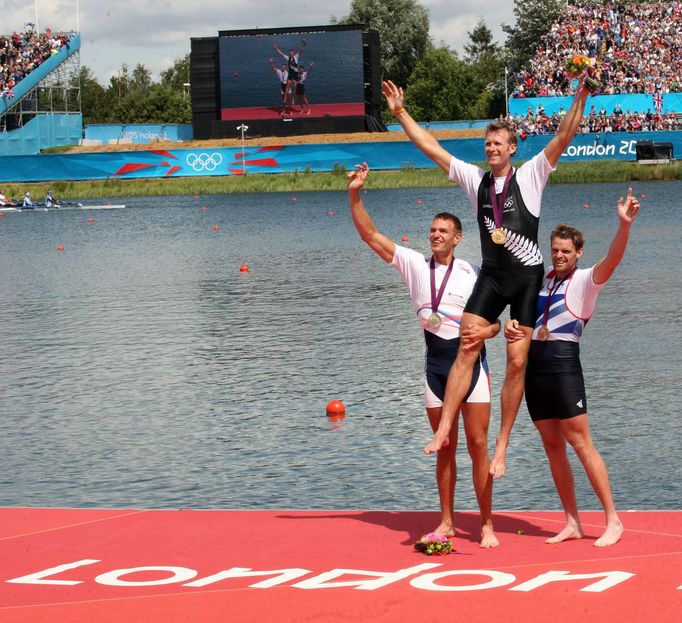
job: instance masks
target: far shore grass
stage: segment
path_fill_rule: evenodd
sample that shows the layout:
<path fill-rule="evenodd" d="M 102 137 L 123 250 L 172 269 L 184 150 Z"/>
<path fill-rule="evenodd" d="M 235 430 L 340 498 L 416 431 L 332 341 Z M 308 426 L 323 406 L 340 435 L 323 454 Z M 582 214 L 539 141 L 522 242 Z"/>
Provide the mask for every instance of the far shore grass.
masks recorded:
<path fill-rule="evenodd" d="M 65 200 L 97 199 L 132 196 L 202 195 L 240 193 L 278 192 L 334 191 L 345 190 L 347 173 L 345 167 L 339 166 L 331 173 L 304 172 L 273 174 L 248 174 L 241 176 L 192 177 L 136 179 L 110 179 L 91 181 L 72 181 L 58 180 L 36 183 L 10 183 L 0 184 L 0 190 L 9 198 L 20 199 L 29 190 L 34 200 L 41 201 L 49 188 L 57 198 Z M 610 182 L 625 183 L 639 181 L 682 180 L 682 160 L 667 164 L 645 165 L 634 162 L 612 161 L 590 161 L 575 163 L 560 163 L 556 171 L 550 176 L 550 183 L 601 183 Z M 390 171 L 373 170 L 366 185 L 368 189 L 435 188 L 451 186 L 441 170 L 434 167 L 429 169 L 412 168 Z"/>

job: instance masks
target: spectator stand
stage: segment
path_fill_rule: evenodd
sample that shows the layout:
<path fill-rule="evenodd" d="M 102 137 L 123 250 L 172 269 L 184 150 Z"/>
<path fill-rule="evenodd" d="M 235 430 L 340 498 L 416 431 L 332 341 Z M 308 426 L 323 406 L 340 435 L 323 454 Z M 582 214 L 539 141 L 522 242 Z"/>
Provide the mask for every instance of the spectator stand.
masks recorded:
<path fill-rule="evenodd" d="M 39 115 L 75 115 L 81 119 L 79 78 L 80 66 L 80 35 L 76 33 L 60 33 L 54 36 L 47 28 L 45 33 L 37 34 L 29 30 L 25 33 L 0 36 L 0 136 L 20 130 Z"/>

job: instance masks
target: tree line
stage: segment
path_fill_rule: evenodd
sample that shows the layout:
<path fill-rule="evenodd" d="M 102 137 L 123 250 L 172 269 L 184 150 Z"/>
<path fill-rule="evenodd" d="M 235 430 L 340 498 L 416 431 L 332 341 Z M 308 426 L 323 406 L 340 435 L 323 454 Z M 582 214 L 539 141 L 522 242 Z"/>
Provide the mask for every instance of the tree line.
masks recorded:
<path fill-rule="evenodd" d="M 482 18 L 468 36 L 462 57 L 443 42 L 435 43 L 430 36 L 428 10 L 416 0 L 352 0 L 349 14 L 341 18 L 332 17 L 330 22 L 340 24 L 360 24 L 379 33 L 380 40 L 382 79 L 389 79 L 405 88 L 405 104 L 416 119 L 428 121 L 494 118 L 505 112 L 505 82 L 507 69 L 510 76 L 522 67 L 534 53 L 541 36 L 547 32 L 566 4 L 564 0 L 514 0 L 515 26 L 502 25 L 507 38 L 504 45 L 494 42 L 491 31 Z M 159 82 L 153 81 L 149 70 L 141 63 L 131 70 L 124 64 L 106 87 L 99 84 L 88 66 L 80 68 L 80 97 L 84 123 L 191 123 L 191 99 L 184 84 L 188 82 L 190 59 L 187 55 L 161 74 Z M 391 119 L 387 112 L 385 120 Z"/>

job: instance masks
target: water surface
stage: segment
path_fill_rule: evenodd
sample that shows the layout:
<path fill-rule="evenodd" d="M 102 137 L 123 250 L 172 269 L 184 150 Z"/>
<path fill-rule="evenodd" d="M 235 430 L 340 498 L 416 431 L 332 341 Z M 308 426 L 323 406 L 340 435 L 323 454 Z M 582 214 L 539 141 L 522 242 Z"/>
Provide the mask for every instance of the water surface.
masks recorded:
<path fill-rule="evenodd" d="M 125 210 L 4 215 L 0 220 L 0 316 L 4 320 L 0 340 L 0 446 L 4 468 L 0 477 L 0 505 L 171 508 L 434 509 L 437 504 L 432 458 L 420 453 L 430 436 L 422 399 L 423 340 L 400 276 L 362 244 L 349 219 L 345 192 L 190 197 L 124 198 Z M 581 346 L 594 439 L 609 467 L 614 493 L 620 509 L 672 509 L 680 506 L 680 342 L 677 324 L 681 310 L 679 260 L 681 182 L 636 183 L 635 193 L 647 195 L 625 259 L 601 295 Z M 475 263 L 481 255 L 473 214 L 460 189 L 370 191 L 364 198 L 381 231 L 398 241 L 409 235 L 408 245 L 428 253 L 427 232 L 432 214 L 445 209 L 460 215 L 466 235 L 456 254 Z M 588 241 L 581 264 L 586 267 L 604 255 L 616 228 L 615 201 L 627 188 L 620 184 L 550 186 L 546 189 L 541 227 L 543 241 L 556 221 L 567 221 L 583 229 Z M 495 484 L 495 506 L 499 509 L 559 509 L 540 441 L 523 406 L 512 436 L 506 477 Z M 457 507 L 475 509 L 468 456 L 460 442 Z M 504 344 L 500 337 L 488 345 L 494 392 L 498 396 L 504 368 Z M 600 507 L 579 466 L 575 473 L 581 507 Z M 325 418 L 325 404 L 334 398 L 345 401 L 348 415 L 339 427 Z M 493 404 L 490 446 L 499 423 L 499 405 Z"/>

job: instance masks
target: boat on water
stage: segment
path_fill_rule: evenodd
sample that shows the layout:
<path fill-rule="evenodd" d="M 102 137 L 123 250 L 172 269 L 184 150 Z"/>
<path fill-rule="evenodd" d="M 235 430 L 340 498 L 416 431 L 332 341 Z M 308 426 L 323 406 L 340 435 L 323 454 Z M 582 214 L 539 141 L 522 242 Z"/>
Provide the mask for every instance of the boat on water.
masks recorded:
<path fill-rule="evenodd" d="M 0 212 L 55 212 L 66 210 L 89 210 L 122 209 L 126 207 L 124 204 L 99 204 L 86 205 L 79 203 L 64 203 L 66 204 L 61 204 L 57 207 L 47 207 L 43 204 L 35 204 L 34 207 L 24 207 L 20 205 L 10 206 L 0 206 Z"/>

